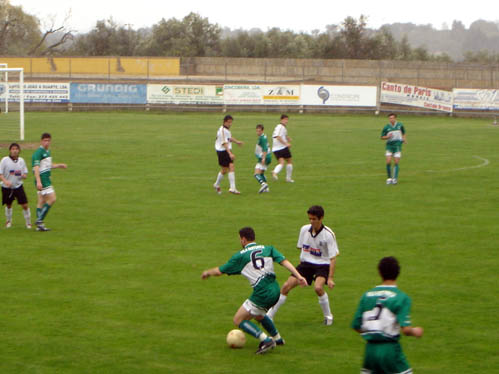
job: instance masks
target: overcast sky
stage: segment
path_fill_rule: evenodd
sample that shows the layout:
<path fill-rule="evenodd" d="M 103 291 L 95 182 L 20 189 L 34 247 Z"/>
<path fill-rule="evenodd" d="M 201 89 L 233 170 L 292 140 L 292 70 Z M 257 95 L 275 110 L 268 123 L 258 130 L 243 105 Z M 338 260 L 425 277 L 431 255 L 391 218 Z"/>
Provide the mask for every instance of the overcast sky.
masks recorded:
<path fill-rule="evenodd" d="M 151 26 L 163 19 L 175 18 L 181 19 L 191 12 L 195 12 L 215 23 L 231 29 L 243 29 L 260 28 L 263 32 L 273 27 L 278 27 L 282 30 L 288 30 L 310 32 L 315 29 L 325 31 L 325 25 L 340 24 L 348 15 L 358 19 L 361 14 L 368 16 L 368 28 L 378 28 L 384 24 L 396 22 L 422 24 L 431 24 L 439 30 L 445 22 L 450 27 L 454 19 L 462 21 L 466 27 L 478 19 L 493 21 L 499 20 L 499 0 L 475 0 L 470 3 L 455 1 L 420 0 L 416 1 L 390 0 L 375 1 L 371 0 L 322 1 L 316 0 L 297 1 L 287 0 L 251 0 L 247 1 L 227 0 L 171 0 L 167 1 L 149 0 L 128 1 L 122 0 L 11 0 L 11 5 L 22 5 L 25 12 L 35 15 L 44 22 L 48 22 L 52 19 L 56 19 L 56 25 L 61 24 L 67 14 L 72 14 L 66 26 L 78 32 L 87 32 L 95 26 L 97 20 L 112 18 L 120 25 L 130 25 L 134 29 Z"/>

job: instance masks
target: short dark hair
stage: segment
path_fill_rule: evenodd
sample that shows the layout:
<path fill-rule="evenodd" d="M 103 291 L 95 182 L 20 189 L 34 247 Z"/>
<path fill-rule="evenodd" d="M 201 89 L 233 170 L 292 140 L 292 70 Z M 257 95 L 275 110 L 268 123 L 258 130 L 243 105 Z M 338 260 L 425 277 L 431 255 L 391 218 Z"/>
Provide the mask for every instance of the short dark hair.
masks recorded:
<path fill-rule="evenodd" d="M 264 126 L 261 124 L 257 124 L 256 127 L 258 129 L 264 130 Z"/>
<path fill-rule="evenodd" d="M 226 115 L 223 120 L 223 123 L 225 123 L 230 120 L 233 120 L 233 117 L 230 115 Z"/>
<path fill-rule="evenodd" d="M 389 257 L 385 257 L 381 259 L 378 265 L 378 270 L 383 280 L 396 280 L 400 272 L 400 267 L 398 261 L 395 257 L 391 256 Z"/>
<path fill-rule="evenodd" d="M 255 239 L 255 234 L 254 230 L 250 227 L 243 227 L 243 228 L 239 230 L 239 235 L 241 238 L 245 238 L 249 241 L 254 241 Z"/>
<path fill-rule="evenodd" d="M 391 114 L 388 114 L 388 118 L 392 116 L 395 116 L 393 117 L 397 118 L 397 114 L 393 113 L 389 113 Z"/>
<path fill-rule="evenodd" d="M 285 114 L 282 114 L 280 118 L 281 120 L 287 118 L 289 118 L 289 116 Z"/>
<path fill-rule="evenodd" d="M 20 151 L 21 149 L 21 148 L 19 144 L 14 142 L 15 143 L 11 143 L 9 147 L 9 152 L 13 147 L 17 147 Z"/>
<path fill-rule="evenodd" d="M 41 138 L 42 140 L 47 138 L 51 138 L 51 137 L 50 133 L 43 133 L 41 136 Z"/>
<path fill-rule="evenodd" d="M 323 206 L 315 205 L 309 208 L 307 212 L 309 214 L 315 216 L 320 219 L 324 217 L 324 209 L 321 207 Z"/>

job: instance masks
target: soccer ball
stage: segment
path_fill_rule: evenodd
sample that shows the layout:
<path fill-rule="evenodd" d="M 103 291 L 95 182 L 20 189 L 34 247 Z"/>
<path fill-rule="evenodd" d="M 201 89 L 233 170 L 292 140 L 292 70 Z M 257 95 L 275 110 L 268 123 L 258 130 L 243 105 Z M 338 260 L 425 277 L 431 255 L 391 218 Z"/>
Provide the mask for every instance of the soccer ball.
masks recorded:
<path fill-rule="evenodd" d="M 241 330 L 237 329 L 232 329 L 227 335 L 226 339 L 227 343 L 230 348 L 242 348 L 245 344 L 246 340 L 245 335 Z"/>

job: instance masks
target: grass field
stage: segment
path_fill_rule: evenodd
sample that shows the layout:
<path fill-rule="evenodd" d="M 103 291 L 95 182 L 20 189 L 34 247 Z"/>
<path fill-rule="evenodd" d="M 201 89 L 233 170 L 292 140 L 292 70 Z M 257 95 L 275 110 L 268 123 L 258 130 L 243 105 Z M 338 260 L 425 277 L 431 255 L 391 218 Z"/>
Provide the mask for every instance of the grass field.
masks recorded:
<path fill-rule="evenodd" d="M 349 326 L 361 294 L 380 282 L 375 268 L 380 257 L 394 254 L 403 265 L 398 285 L 413 298 L 412 322 L 425 328 L 423 339 L 402 338 L 403 348 L 416 373 L 499 373 L 498 293 L 499 243 L 499 128 L 491 125 L 489 120 L 422 117 L 400 117 L 407 130 L 408 144 L 404 146 L 398 186 L 385 186 L 384 147 L 378 136 L 387 118 L 367 116 L 291 115 L 288 132 L 293 139 L 294 184 L 271 182 L 269 194 L 257 195 L 258 185 L 253 176 L 256 123 L 263 122 L 270 137 L 278 114 L 234 113 L 233 136 L 246 142 L 242 148 L 235 146 L 237 187 L 243 195 L 228 195 L 228 180 L 224 179 L 221 197 L 211 188 L 218 170 L 213 144 L 223 114 L 65 113 L 26 113 L 26 143 L 38 143 L 41 132 L 51 131 L 53 162 L 67 162 L 69 169 L 52 171 L 58 200 L 46 219 L 49 233 L 30 232 L 24 228 L 21 210 L 15 205 L 13 228 L 0 230 L 0 299 L 2 303 L 0 322 L 0 373 L 308 373 L 312 372 L 359 373 L 365 343 Z M 307 223 L 306 209 L 315 203 L 325 206 L 325 223 L 335 230 L 341 254 L 337 261 L 336 288 L 329 293 L 335 319 L 334 327 L 322 326 L 322 314 L 312 288 L 295 289 L 277 315 L 275 323 L 288 344 L 260 357 L 253 354 L 258 342 L 248 336 L 244 350 L 231 350 L 225 346 L 225 334 L 233 328 L 232 317 L 251 290 L 243 276 L 200 279 L 202 270 L 222 264 L 239 248 L 238 229 L 249 224 L 255 229 L 258 242 L 275 245 L 295 265 L 300 255 L 296 245 L 300 226 Z M 31 174 L 26 183 L 33 216 L 36 198 Z M 281 285 L 287 278 L 286 270 L 278 266 L 277 273 Z M 26 149 L 20 154 L 30 163 L 32 150 Z"/>

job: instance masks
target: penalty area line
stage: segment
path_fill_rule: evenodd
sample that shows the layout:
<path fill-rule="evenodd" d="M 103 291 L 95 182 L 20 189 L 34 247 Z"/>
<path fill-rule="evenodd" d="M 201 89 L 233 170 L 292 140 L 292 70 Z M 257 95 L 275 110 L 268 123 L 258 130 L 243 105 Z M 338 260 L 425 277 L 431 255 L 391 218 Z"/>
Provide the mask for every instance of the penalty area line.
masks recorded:
<path fill-rule="evenodd" d="M 487 159 L 479 156 L 474 155 L 472 157 L 482 161 L 482 163 L 477 165 L 464 167 L 459 168 L 447 169 L 438 171 L 434 170 L 427 170 L 425 171 L 431 173 L 440 172 L 449 172 L 466 170 L 470 169 L 474 169 L 484 167 L 489 165 L 490 163 L 491 162 Z"/>

